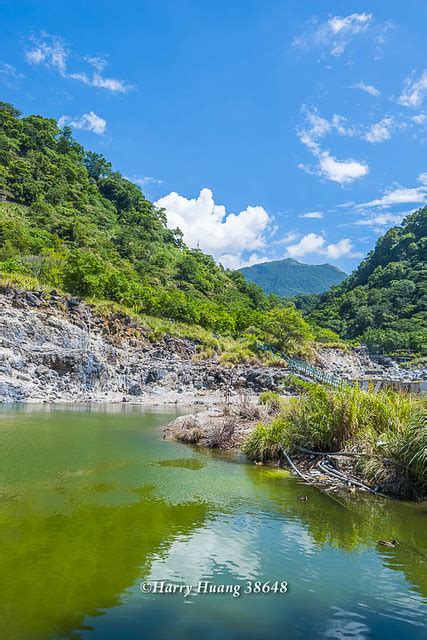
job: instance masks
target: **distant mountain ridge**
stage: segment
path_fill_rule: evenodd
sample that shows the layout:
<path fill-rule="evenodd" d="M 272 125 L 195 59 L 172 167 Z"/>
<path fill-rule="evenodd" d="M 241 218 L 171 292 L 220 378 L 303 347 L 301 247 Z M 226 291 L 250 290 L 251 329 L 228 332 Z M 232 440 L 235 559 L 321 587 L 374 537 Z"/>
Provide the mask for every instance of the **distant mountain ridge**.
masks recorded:
<path fill-rule="evenodd" d="M 285 259 L 257 264 L 239 269 L 246 279 L 257 284 L 267 293 L 273 293 L 285 297 L 291 297 L 301 294 L 323 293 L 331 287 L 340 283 L 346 278 L 347 274 L 331 264 L 312 265 L 301 263 L 293 259 Z"/>

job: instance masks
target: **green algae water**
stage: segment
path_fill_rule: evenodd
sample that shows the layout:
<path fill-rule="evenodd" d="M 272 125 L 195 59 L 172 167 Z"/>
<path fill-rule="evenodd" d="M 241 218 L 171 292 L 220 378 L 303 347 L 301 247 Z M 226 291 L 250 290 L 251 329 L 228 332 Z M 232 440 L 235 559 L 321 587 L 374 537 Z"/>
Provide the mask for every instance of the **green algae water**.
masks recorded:
<path fill-rule="evenodd" d="M 0 410 L 0 637 L 15 640 L 205 639 L 299 638 L 416 639 L 426 637 L 426 516 L 424 506 L 367 496 L 331 497 L 301 484 L 284 471 L 246 464 L 240 456 L 200 450 L 162 439 L 161 427 L 177 414 L 171 411 L 122 407 L 41 407 Z M 393 548 L 378 547 L 377 540 L 396 538 L 400 544 Z M 297 499 L 302 492 L 309 498 L 305 502 Z M 287 582 L 286 592 L 279 592 L 282 582 Z M 266 592 L 255 593 L 259 582 Z"/>

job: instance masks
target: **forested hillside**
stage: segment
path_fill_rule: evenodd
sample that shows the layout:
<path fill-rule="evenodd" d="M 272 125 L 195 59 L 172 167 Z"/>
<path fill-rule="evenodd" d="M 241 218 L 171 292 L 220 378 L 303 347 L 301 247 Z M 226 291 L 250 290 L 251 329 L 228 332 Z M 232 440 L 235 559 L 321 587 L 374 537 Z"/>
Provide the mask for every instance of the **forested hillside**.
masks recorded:
<path fill-rule="evenodd" d="M 338 284 L 345 278 L 346 274 L 336 267 L 330 264 L 314 265 L 305 264 L 289 258 L 282 260 L 278 260 L 254 265 L 240 269 L 246 279 L 259 285 L 266 294 L 272 293 L 284 297 L 291 297 L 301 294 L 310 294 L 321 293 L 327 290 L 332 286 Z"/>
<path fill-rule="evenodd" d="M 0 232 L 0 270 L 4 273 L 35 277 L 40 282 L 83 297 L 117 302 L 136 312 L 195 324 L 224 335 L 239 336 L 250 326 L 254 335 L 274 339 L 276 329 L 284 336 L 293 336 L 294 345 L 311 336 L 310 328 L 294 308 L 284 309 L 278 297 L 265 295 L 259 287 L 246 281 L 240 272 L 225 270 L 201 250 L 191 250 L 183 243 L 180 231 L 167 229 L 165 214 L 146 199 L 140 189 L 113 169 L 103 156 L 86 151 L 73 139 L 70 128 L 59 129 L 55 120 L 33 115 L 24 117 L 11 105 L 0 102 Z M 291 329 L 286 334 L 281 327 L 289 324 Z"/>
<path fill-rule="evenodd" d="M 355 338 L 367 344 L 374 351 L 387 353 L 402 349 L 425 353 L 427 341 L 427 208 L 424 207 L 406 217 L 401 226 L 392 227 L 378 240 L 375 248 L 351 275 L 338 286 L 321 296 L 316 309 L 309 314 L 310 319 L 337 332 L 345 338 Z"/>

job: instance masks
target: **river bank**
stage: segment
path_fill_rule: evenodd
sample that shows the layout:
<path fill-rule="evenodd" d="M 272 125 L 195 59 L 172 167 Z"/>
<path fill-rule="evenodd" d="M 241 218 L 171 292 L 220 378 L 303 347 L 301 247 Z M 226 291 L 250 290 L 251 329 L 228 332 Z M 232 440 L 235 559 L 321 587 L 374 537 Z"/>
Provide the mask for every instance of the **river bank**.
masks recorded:
<path fill-rule="evenodd" d="M 421 398 L 389 391 L 369 393 L 356 387 L 345 386 L 335 389 L 294 379 L 294 396 L 269 392 L 260 394 L 259 401 L 245 396 L 206 411 L 180 416 L 167 425 L 164 430 L 165 437 L 181 442 L 210 449 L 241 450 L 249 460 L 258 464 L 286 466 L 304 483 L 313 484 L 328 491 L 342 489 L 354 493 L 358 491 L 424 500 L 427 492 L 427 473 L 425 461 L 426 431 L 426 401 Z"/>
<path fill-rule="evenodd" d="M 163 428 L 165 438 L 209 449 L 232 450 L 242 450 L 244 443 L 260 422 L 270 420 L 277 415 L 277 411 L 272 410 L 253 399 L 245 397 L 227 405 L 212 406 L 208 409 L 179 416 Z M 351 493 L 360 492 L 379 493 L 379 488 L 369 487 L 367 478 L 363 477 L 357 467 L 357 455 L 353 456 L 349 455 L 333 456 L 333 472 L 330 468 L 331 457 L 301 451 L 291 460 L 284 452 L 277 452 L 277 456 L 267 462 L 259 461 L 254 463 L 261 465 L 287 467 L 299 479 L 317 486 L 323 490 L 336 492 L 344 490 Z"/>
<path fill-rule="evenodd" d="M 125 402 L 144 405 L 181 403 L 207 405 L 221 403 L 227 397 L 237 397 L 243 392 L 247 395 L 255 395 L 267 390 L 277 390 L 289 372 L 284 361 L 278 366 L 245 363 L 226 366 L 220 363 L 218 354 L 202 359 L 199 340 L 165 335 L 159 338 L 153 335 L 149 327 L 122 313 L 101 314 L 94 307 L 76 298 L 59 294 L 55 291 L 35 290 L 30 291 L 3 285 L 0 289 L 0 403 Z M 318 345 L 316 353 L 316 365 L 327 372 L 331 371 L 345 380 L 363 379 L 369 376 L 385 379 L 390 375 L 390 370 L 372 361 L 366 352 L 356 349 L 330 349 Z M 409 373 L 401 372 L 402 376 L 411 377 Z"/>

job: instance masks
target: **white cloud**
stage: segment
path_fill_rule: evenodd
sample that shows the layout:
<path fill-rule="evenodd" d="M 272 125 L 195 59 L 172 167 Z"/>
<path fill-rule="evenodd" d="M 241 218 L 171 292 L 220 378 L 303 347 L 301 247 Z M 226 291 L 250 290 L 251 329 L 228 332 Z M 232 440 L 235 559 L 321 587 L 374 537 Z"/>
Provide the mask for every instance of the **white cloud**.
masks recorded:
<path fill-rule="evenodd" d="M 326 254 L 329 258 L 333 259 L 337 259 L 344 256 L 358 257 L 360 253 L 354 253 L 352 244 L 349 239 L 343 239 L 338 242 L 334 244 L 327 245 L 326 250 Z"/>
<path fill-rule="evenodd" d="M 155 202 L 156 206 L 165 210 L 169 229 L 180 228 L 183 233 L 183 239 L 191 247 L 198 247 L 211 254 L 217 259 L 230 261 L 230 256 L 239 257 L 242 252 L 263 249 L 266 245 L 266 234 L 273 231 L 272 220 L 262 206 L 249 206 L 238 214 L 228 213 L 223 205 L 215 204 L 211 189 L 203 188 L 197 198 L 190 199 L 173 192 Z"/>
<path fill-rule="evenodd" d="M 325 243 L 325 239 L 322 235 L 311 233 L 309 233 L 302 238 L 298 243 L 287 247 L 287 255 L 292 258 L 298 258 L 310 254 L 318 254 L 326 256 L 331 259 L 337 259 L 344 256 L 355 257 L 359 257 L 360 254 L 353 252 L 353 247 L 351 242 L 348 238 L 340 240 L 339 242 L 326 245 Z"/>
<path fill-rule="evenodd" d="M 85 73 L 71 73 L 68 77 L 82 82 L 87 85 L 105 89 L 113 92 L 126 93 L 133 87 L 128 83 L 117 79 L 102 77 L 99 73 L 93 73 L 90 77 Z"/>
<path fill-rule="evenodd" d="M 300 214 L 299 217 L 300 218 L 315 219 L 321 219 L 323 218 L 323 214 L 322 213 L 317 211 L 312 211 L 314 212 L 309 212 L 304 214 Z"/>
<path fill-rule="evenodd" d="M 351 32 L 352 34 L 356 34 L 366 30 L 374 15 L 363 13 L 362 14 L 354 13 L 345 17 L 334 16 L 328 23 L 333 33 L 338 33 Z"/>
<path fill-rule="evenodd" d="M 379 90 L 375 87 L 372 85 L 367 84 L 361 81 L 362 82 L 355 83 L 350 87 L 352 88 L 359 89 L 373 96 L 377 97 L 381 95 Z"/>
<path fill-rule="evenodd" d="M 297 244 L 291 245 L 287 247 L 287 255 L 294 258 L 298 257 L 302 257 L 308 254 L 313 253 L 321 253 L 325 242 L 325 239 L 320 235 L 311 233 L 304 236 Z"/>
<path fill-rule="evenodd" d="M 275 245 L 276 244 L 283 244 L 287 245 L 292 242 L 299 238 L 300 234 L 297 233 L 293 231 L 289 232 L 284 236 L 278 240 L 273 241 Z"/>
<path fill-rule="evenodd" d="M 426 201 L 427 193 L 427 186 L 420 186 L 422 187 L 408 188 L 404 188 L 400 187 L 387 191 L 382 197 L 363 203 L 356 205 L 356 209 L 375 208 L 388 208 L 395 205 L 407 204 L 410 203 L 421 204 Z"/>
<path fill-rule="evenodd" d="M 427 70 L 424 70 L 419 79 L 415 80 L 411 76 L 405 80 L 403 92 L 398 99 L 398 102 L 403 105 L 409 107 L 419 107 L 423 102 L 425 94 L 427 91 Z"/>
<path fill-rule="evenodd" d="M 84 59 L 96 69 L 96 71 L 101 72 L 108 64 L 106 60 L 101 56 L 86 56 Z"/>
<path fill-rule="evenodd" d="M 354 13 L 347 16 L 335 16 L 327 20 L 322 22 L 317 19 L 312 19 L 308 30 L 304 33 L 295 37 L 293 41 L 293 46 L 302 49 L 307 49 L 320 48 L 326 52 L 336 57 L 341 56 L 352 39 L 356 36 L 367 31 L 373 19 L 373 15 L 365 13 Z"/>
<path fill-rule="evenodd" d="M 342 184 L 350 183 L 357 179 L 362 177 L 368 173 L 369 169 L 368 165 L 351 159 L 340 161 L 338 160 L 327 151 L 322 151 L 319 157 L 319 166 L 321 175 L 332 181 Z"/>
<path fill-rule="evenodd" d="M 26 58 L 29 63 L 35 65 L 44 64 L 47 66 L 55 68 L 62 76 L 66 75 L 67 60 L 69 55 L 69 51 L 61 37 L 53 36 L 43 32 L 40 38 L 30 38 L 31 46 L 25 53 Z"/>
<path fill-rule="evenodd" d="M 218 260 L 224 267 L 234 270 L 241 269 L 241 268 L 263 263 L 270 261 L 272 259 L 265 256 L 261 256 L 253 252 L 246 260 L 243 256 L 241 252 L 235 255 L 229 254 L 224 254 L 219 257 Z"/>
<path fill-rule="evenodd" d="M 427 185 L 427 172 L 423 172 L 418 176 L 417 180 L 423 185 Z"/>
<path fill-rule="evenodd" d="M 421 125 L 427 122 L 427 114 L 421 113 L 422 114 L 418 114 L 412 117 L 411 120 L 417 124 Z"/>
<path fill-rule="evenodd" d="M 368 218 L 364 218 L 356 221 L 356 225 L 376 227 L 379 226 L 386 226 L 390 224 L 399 224 L 403 219 L 405 214 L 390 214 L 386 213 L 373 216 Z"/>
<path fill-rule="evenodd" d="M 158 185 L 162 184 L 162 180 L 149 176 L 144 176 L 142 177 L 132 177 L 126 178 L 130 181 L 140 186 L 144 186 L 152 184 L 152 185 L 156 184 Z"/>
<path fill-rule="evenodd" d="M 124 81 L 103 76 L 101 72 L 107 64 L 106 60 L 99 56 L 90 56 L 83 59 L 96 69 L 89 75 L 85 72 L 68 73 L 68 60 L 70 56 L 69 48 L 59 36 L 52 36 L 43 32 L 39 38 L 30 38 L 31 47 L 27 49 L 25 55 L 28 63 L 35 65 L 43 64 L 46 66 L 56 69 L 62 77 L 69 78 L 80 81 L 87 85 L 118 93 L 126 93 L 133 88 L 130 84 Z"/>
<path fill-rule="evenodd" d="M 106 120 L 100 117 L 92 111 L 88 112 L 79 117 L 62 116 L 58 121 L 58 125 L 61 127 L 67 125 L 76 129 L 87 130 L 99 135 L 104 134 L 107 124 Z"/>
<path fill-rule="evenodd" d="M 0 79 L 6 86 L 13 87 L 17 86 L 19 84 L 20 80 L 24 78 L 24 75 L 16 70 L 14 66 L 8 63 L 0 63 Z"/>
<path fill-rule="evenodd" d="M 318 161 L 317 173 L 329 180 L 342 184 L 350 183 L 368 173 L 369 169 L 368 164 L 351 159 L 338 160 L 327 150 L 322 150 L 319 143 L 320 139 L 333 130 L 334 130 L 340 135 L 355 136 L 356 130 L 352 127 L 348 127 L 346 119 L 338 115 L 334 115 L 330 121 L 321 117 L 315 111 L 305 110 L 306 118 L 308 122 L 308 127 L 297 129 L 297 134 L 300 140 L 309 150 Z M 312 172 L 311 168 L 301 163 L 299 167 L 309 172 Z"/>
<path fill-rule="evenodd" d="M 392 134 L 397 127 L 395 120 L 391 117 L 385 117 L 380 121 L 376 123 L 372 124 L 364 136 L 364 139 L 371 143 L 375 143 L 384 141 L 390 138 Z"/>

